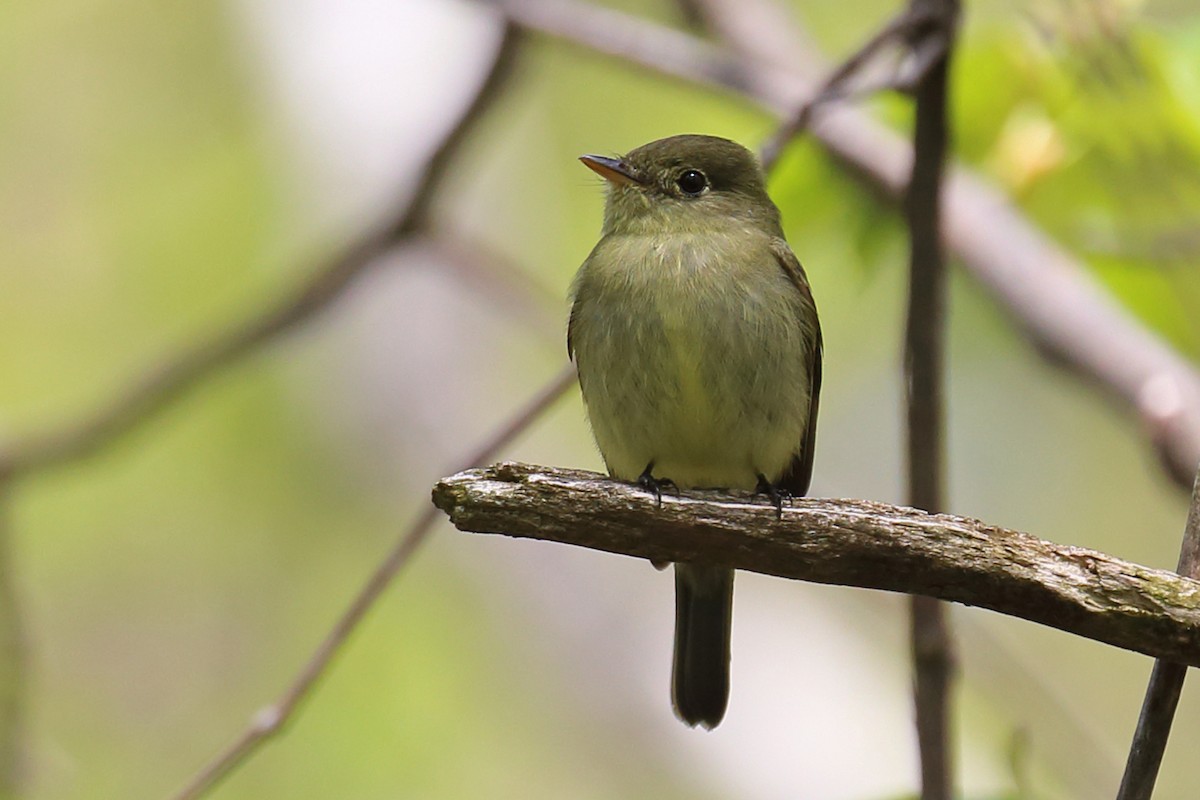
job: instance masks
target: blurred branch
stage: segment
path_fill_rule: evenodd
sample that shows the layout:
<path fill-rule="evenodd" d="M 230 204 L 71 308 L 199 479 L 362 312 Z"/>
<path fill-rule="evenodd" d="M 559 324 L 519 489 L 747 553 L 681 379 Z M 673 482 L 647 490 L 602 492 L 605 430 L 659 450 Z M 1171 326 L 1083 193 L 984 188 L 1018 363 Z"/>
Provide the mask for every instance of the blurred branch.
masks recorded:
<path fill-rule="evenodd" d="M 89 456 L 157 412 L 214 373 L 329 307 L 355 278 L 395 246 L 422 230 L 427 225 L 430 208 L 444 181 L 448 167 L 477 120 L 493 104 L 510 67 L 520 31 L 506 25 L 492 66 L 484 75 L 469 105 L 428 159 L 412 193 L 381 224 L 318 269 L 295 291 L 248 319 L 168 358 L 133 381 L 126 389 L 96 411 L 46 432 L 0 448 L 0 475 L 26 473 Z"/>
<path fill-rule="evenodd" d="M 909 503 L 931 513 L 945 510 L 945 417 L 944 376 L 946 313 L 946 265 L 940 237 L 942 184 L 950 137 L 947 110 L 947 78 L 958 18 L 957 0 L 913 0 L 908 9 L 911 16 L 926 15 L 929 19 L 913 49 L 939 54 L 916 85 L 912 172 L 903 206 L 910 238 L 910 280 L 905 343 L 904 376 L 907 389 L 907 446 Z M 954 792 L 949 723 L 950 686 L 955 666 L 949 625 L 943 604 L 931 597 L 914 595 L 910 603 L 915 712 L 920 758 L 921 800 L 949 800 Z"/>
<path fill-rule="evenodd" d="M 1188 668 L 1185 664 L 1160 659 L 1155 661 L 1116 800 L 1150 800 L 1168 739 Z M 1200 469 L 1198 469 L 1193 486 L 1190 510 L 1186 524 L 1177 573 L 1193 579 L 1200 579 Z"/>
<path fill-rule="evenodd" d="M 529 270 L 482 242 L 469 239 L 456 232 L 442 231 L 435 226 L 421 239 L 441 265 L 462 279 L 463 285 L 485 295 L 491 305 L 504 308 L 513 318 L 520 320 L 534 330 L 559 340 L 563 338 L 563 296 L 533 278 Z"/>
<path fill-rule="evenodd" d="M 194 800 L 206 794 L 284 727 L 296 714 L 300 705 L 311 693 L 345 643 L 427 536 L 437 518 L 437 509 L 429 505 L 403 534 L 374 572 L 288 687 L 276 701 L 255 714 L 250 724 L 236 740 L 203 769 L 175 796 L 175 800 Z M 465 468 L 489 462 L 533 423 L 576 382 L 574 365 L 568 365 L 529 400 L 521 410 L 484 440 L 477 450 L 462 461 Z"/>
<path fill-rule="evenodd" d="M 0 798 L 18 798 L 22 775 L 26 656 L 22 632 L 23 628 L 13 560 L 12 530 L 9 524 L 10 500 L 10 480 L 0 475 Z"/>
<path fill-rule="evenodd" d="M 795 499 L 778 520 L 771 505 L 717 491 L 689 491 L 684 495 L 663 494 L 661 507 L 639 487 L 590 472 L 503 463 L 446 477 L 433 489 L 433 500 L 460 530 L 558 542 L 658 561 L 713 563 L 790 579 L 925 595 L 985 608 L 1119 647 L 1200 667 L 1200 583 L 1170 572 L 1137 565 L 1093 550 L 1056 544 L 972 519 L 861 500 Z"/>
<path fill-rule="evenodd" d="M 428 161 L 411 200 L 388 225 L 375 232 L 315 276 L 294 299 L 220 339 L 225 345 L 195 351 L 211 353 L 203 358 L 181 358 L 167 374 L 182 374 L 182 379 L 147 383 L 154 391 L 131 392 L 129 398 L 145 398 L 113 406 L 120 413 L 110 415 L 126 428 L 217 367 L 327 305 L 376 256 L 427 227 L 429 207 L 453 158 L 472 129 L 497 98 L 511 71 L 521 41 L 518 29 L 506 24 L 495 54 L 473 98 Z M 249 727 L 225 750 L 193 778 L 175 798 L 184 800 L 201 797 L 240 765 L 291 719 L 357 626 L 425 538 L 437 516 L 433 509 L 423 512 L 391 550 L 280 698 L 256 714 Z M 564 368 L 516 417 L 497 430 L 465 463 L 469 465 L 486 462 L 530 425 L 574 382 L 574 368 Z M 101 427 L 100 442 L 86 425 L 76 429 L 74 449 L 49 448 L 46 453 L 59 459 L 78 453 L 80 447 L 92 449 L 114 434 Z M 17 460 L 18 465 L 49 463 L 45 456 L 41 461 Z"/>
<path fill-rule="evenodd" d="M 942 236 L 947 247 L 1006 310 L 1015 324 L 1048 360 L 1083 377 L 1137 417 L 1170 476 L 1181 486 L 1188 487 L 1200 454 L 1200 376 L 1191 364 L 1114 300 L 1078 260 L 1038 229 L 1003 194 L 963 167 L 952 170 L 945 190 Z M 783 119 L 816 96 L 814 75 L 829 73 L 793 23 L 776 14 L 766 27 L 740 3 L 728 14 L 730 27 L 724 39 L 743 43 L 736 49 L 712 45 L 698 38 L 621 13 L 572 0 L 480 0 L 523 27 L 682 80 L 718 87 L 750 100 Z M 913 152 L 902 139 L 858 109 L 830 105 L 810 127 L 813 136 L 849 172 L 890 199 L 901 200 Z"/>
<path fill-rule="evenodd" d="M 807 130 L 816 111 L 820 105 L 852 96 L 850 84 L 875 56 L 889 45 L 909 39 L 933 19 L 924 9 L 917 9 L 910 6 L 892 19 L 873 35 L 856 51 L 836 67 L 811 97 L 791 113 L 759 149 L 764 170 L 771 172 L 788 143 Z M 881 85 L 868 87 L 853 94 L 868 95 L 887 89 L 909 90 L 913 88 L 911 79 L 906 76 Z"/>
<path fill-rule="evenodd" d="M 540 33 L 688 83 L 699 83 L 723 88 L 739 96 L 747 96 L 753 103 L 769 94 L 783 92 L 790 99 L 794 94 L 783 86 L 786 75 L 778 70 L 769 73 L 775 80 L 768 90 L 766 76 L 745 69 L 741 59 L 728 49 L 710 44 L 695 36 L 624 13 L 574 0 L 478 0 L 480 5 L 498 10 L 511 22 L 529 31 Z"/>

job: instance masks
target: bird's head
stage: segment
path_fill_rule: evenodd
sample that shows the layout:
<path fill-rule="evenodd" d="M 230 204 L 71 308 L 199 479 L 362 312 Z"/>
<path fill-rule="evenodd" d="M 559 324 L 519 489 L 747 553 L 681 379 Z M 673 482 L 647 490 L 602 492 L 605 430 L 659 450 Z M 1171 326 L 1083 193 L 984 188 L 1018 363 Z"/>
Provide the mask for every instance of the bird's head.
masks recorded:
<path fill-rule="evenodd" d="M 727 139 L 704 135 L 679 135 L 647 143 L 618 158 L 593 155 L 581 156 L 580 161 L 609 182 L 604 227 L 604 234 L 651 234 L 681 232 L 701 232 L 729 224 L 762 227 L 773 234 L 779 230 L 779 213 L 766 192 L 764 174 L 755 156 L 743 146 Z"/>

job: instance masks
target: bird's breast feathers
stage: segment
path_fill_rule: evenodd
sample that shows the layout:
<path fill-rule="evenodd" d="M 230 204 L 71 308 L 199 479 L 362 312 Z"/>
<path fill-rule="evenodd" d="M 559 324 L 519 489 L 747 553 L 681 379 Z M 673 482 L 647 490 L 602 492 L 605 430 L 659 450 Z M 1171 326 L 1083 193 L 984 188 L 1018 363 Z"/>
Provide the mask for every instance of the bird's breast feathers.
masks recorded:
<path fill-rule="evenodd" d="M 773 479 L 786 468 L 803 437 L 808 414 L 810 333 L 803 323 L 803 297 L 774 259 L 768 238 L 711 234 L 662 237 L 605 237 L 596 249 L 608 248 L 603 259 L 589 258 L 576 282 L 571 338 L 587 409 L 600 450 L 614 475 L 632 480 L 653 460 L 656 474 L 686 486 L 754 487 L 759 472 Z"/>

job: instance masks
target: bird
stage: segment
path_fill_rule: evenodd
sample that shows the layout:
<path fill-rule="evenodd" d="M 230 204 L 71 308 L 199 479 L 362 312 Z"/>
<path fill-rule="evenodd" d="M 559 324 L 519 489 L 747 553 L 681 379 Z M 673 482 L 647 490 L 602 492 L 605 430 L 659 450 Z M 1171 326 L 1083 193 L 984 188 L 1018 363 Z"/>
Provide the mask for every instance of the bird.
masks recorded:
<path fill-rule="evenodd" d="M 812 473 L 823 356 L 822 333 L 807 274 L 784 238 L 780 212 L 767 193 L 765 173 L 753 153 L 733 140 L 689 133 L 653 141 L 618 157 L 586 155 L 579 159 L 607 182 L 601 238 L 579 268 L 571 287 L 566 349 L 576 368 L 586 414 L 600 455 L 613 478 L 636 483 L 651 493 L 661 507 L 663 489 L 716 488 L 766 494 L 780 515 L 786 499 L 808 493 Z M 719 563 L 675 564 L 676 609 L 671 690 L 674 713 L 687 725 L 711 730 L 721 723 L 728 705 L 734 570 Z"/>

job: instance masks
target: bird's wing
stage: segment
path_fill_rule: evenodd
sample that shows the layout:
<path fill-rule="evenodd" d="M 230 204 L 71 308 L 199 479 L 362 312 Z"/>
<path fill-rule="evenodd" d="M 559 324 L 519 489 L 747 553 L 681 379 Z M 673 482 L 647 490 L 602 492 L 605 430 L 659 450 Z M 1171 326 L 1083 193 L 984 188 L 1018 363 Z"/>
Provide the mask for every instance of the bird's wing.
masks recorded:
<path fill-rule="evenodd" d="M 790 465 L 778 482 L 779 486 L 796 496 L 806 495 L 810 485 L 815 451 L 816 426 L 822 377 L 823 342 L 814 300 L 806 275 L 799 261 L 783 239 L 773 239 L 771 248 L 777 262 L 799 292 L 803 303 L 812 309 L 811 319 L 813 328 L 809 333 L 810 348 L 807 354 L 809 373 L 809 414 L 803 439 Z"/>
<path fill-rule="evenodd" d="M 571 306 L 567 329 L 566 339 L 568 358 L 577 363 L 576 357 L 574 333 L 581 311 L 583 290 L 582 283 L 577 276 L 571 290 Z"/>
<path fill-rule="evenodd" d="M 568 356 L 570 360 L 575 360 L 575 355 L 573 337 L 574 328 L 577 318 L 580 301 L 577 296 L 572 304 L 567 328 L 566 343 Z"/>

